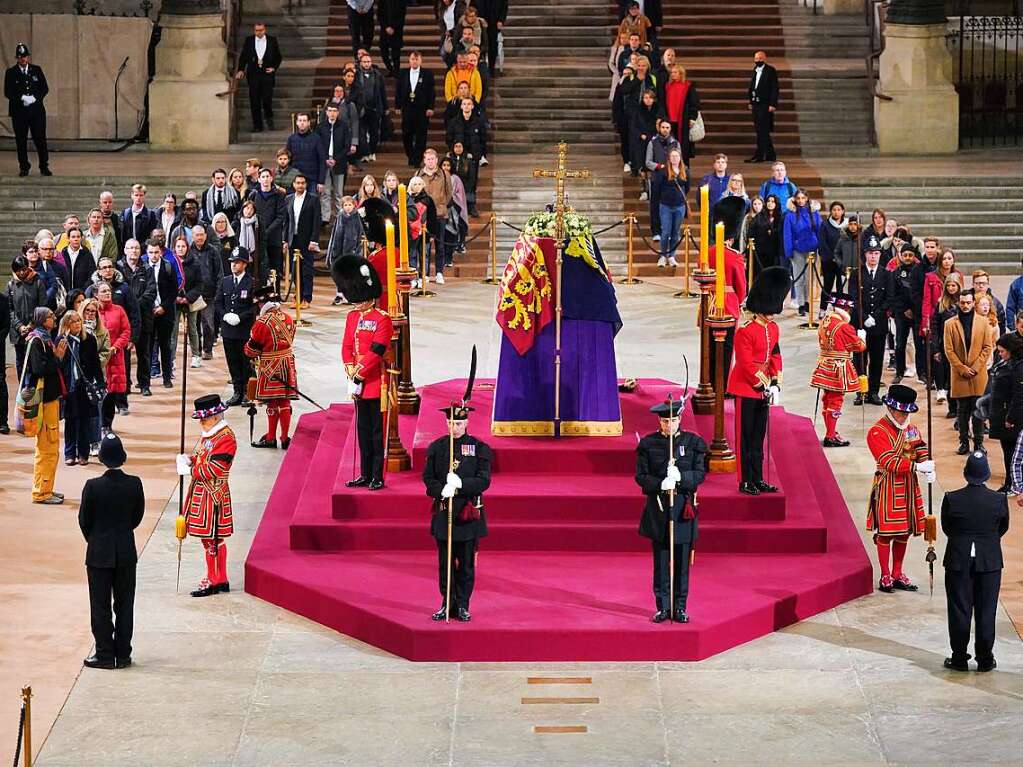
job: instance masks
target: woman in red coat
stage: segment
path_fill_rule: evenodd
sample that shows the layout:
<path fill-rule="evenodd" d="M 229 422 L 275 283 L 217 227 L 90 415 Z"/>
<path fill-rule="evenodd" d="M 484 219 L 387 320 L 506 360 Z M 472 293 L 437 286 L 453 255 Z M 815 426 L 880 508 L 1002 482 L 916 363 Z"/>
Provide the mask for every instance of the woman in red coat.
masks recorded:
<path fill-rule="evenodd" d="M 111 346 L 113 351 L 106 366 L 107 395 L 104 399 L 101 410 L 102 436 L 111 431 L 117 402 L 126 405 L 127 382 L 125 359 L 125 349 L 129 346 L 131 339 L 131 329 L 127 315 L 123 309 L 112 301 L 112 289 L 108 283 L 98 283 L 95 294 L 99 302 L 102 322 L 109 335 Z"/>

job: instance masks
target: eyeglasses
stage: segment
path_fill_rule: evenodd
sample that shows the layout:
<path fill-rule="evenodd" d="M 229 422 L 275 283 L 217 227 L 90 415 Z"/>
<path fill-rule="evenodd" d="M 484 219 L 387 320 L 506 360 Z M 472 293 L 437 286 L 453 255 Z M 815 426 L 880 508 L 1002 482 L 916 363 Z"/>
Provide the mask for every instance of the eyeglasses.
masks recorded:
<path fill-rule="evenodd" d="M 52 247 L 44 247 L 40 246 L 37 250 L 46 251 L 52 251 L 56 248 Z"/>

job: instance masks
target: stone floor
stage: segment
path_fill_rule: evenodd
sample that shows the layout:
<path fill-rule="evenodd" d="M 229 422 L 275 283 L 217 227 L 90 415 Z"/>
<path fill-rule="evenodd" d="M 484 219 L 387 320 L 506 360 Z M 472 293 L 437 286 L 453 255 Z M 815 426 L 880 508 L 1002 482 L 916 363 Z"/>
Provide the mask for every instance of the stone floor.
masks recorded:
<path fill-rule="evenodd" d="M 243 594 L 242 563 L 280 459 L 280 453 L 242 448 L 233 475 L 236 533 L 229 543 L 232 594 L 199 601 L 183 595 L 202 573 L 199 546 L 185 542 L 181 594 L 174 594 L 176 495 L 166 481 L 150 494 L 171 499 L 140 559 L 133 669 L 120 672 L 81 671 L 46 740 L 47 719 L 36 719 L 40 767 L 139 765 L 463 765 L 820 764 L 1020 763 L 1017 732 L 1023 723 L 1023 646 L 1004 610 L 999 614 L 998 671 L 992 674 L 952 674 L 940 668 L 947 646 L 941 567 L 935 572 L 935 594 L 874 594 L 698 664 L 413 664 L 347 638 Z M 463 374 L 471 343 L 479 345 L 481 375 L 495 374 L 499 337 L 493 317 L 494 288 L 463 281 L 440 288 L 438 297 L 413 301 L 415 382 L 421 384 Z M 681 378 L 680 352 L 687 352 L 696 376 L 694 302 L 671 298 L 674 282 L 655 280 L 618 289 L 625 325 L 618 338 L 619 375 Z M 339 398 L 339 336 L 343 312 L 320 305 L 298 337 L 300 386 L 317 401 Z M 65 603 L 80 618 L 36 653 L 31 665 L 0 666 L 6 698 L 42 671 L 50 697 L 66 692 L 76 660 L 88 650 L 88 621 L 65 594 Z M 854 445 L 828 453 L 854 520 L 861 526 L 871 468 L 858 409 L 849 406 L 842 426 Z M 816 356 L 816 338 L 787 313 L 781 322 L 787 372 L 783 406 L 811 416 L 814 392 L 804 385 Z M 174 448 L 170 420 L 129 442 L 130 471 L 169 467 Z M 48 600 L 46 579 L 30 588 L 23 583 L 0 592 L 4 615 L 19 615 Z M 948 488 L 962 484 L 947 420 L 935 419 L 940 482 Z M 78 548 L 72 515 L 63 513 L 45 526 L 53 541 Z M 908 573 L 925 585 L 924 545 L 916 539 L 909 550 Z M 37 641 L 31 625 L 0 636 L 5 651 Z M 1018 565 L 1005 574 L 1007 592 L 1023 583 Z M 229 418 L 240 434 L 249 431 L 243 414 L 232 411 Z M 216 388 L 221 379 L 208 367 L 201 385 Z M 13 571 L 9 541 L 0 551 Z M 77 561 L 60 565 L 70 579 Z M 75 595 L 84 599 L 83 571 Z M 48 659 L 63 657 L 60 671 Z"/>

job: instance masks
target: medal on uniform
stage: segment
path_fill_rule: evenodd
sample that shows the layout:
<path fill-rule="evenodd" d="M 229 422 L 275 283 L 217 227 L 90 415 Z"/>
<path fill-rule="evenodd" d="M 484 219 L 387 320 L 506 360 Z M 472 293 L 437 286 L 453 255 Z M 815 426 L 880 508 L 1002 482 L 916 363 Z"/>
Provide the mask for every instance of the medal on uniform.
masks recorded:
<path fill-rule="evenodd" d="M 461 446 L 461 455 L 464 457 L 468 456 L 473 457 L 475 456 L 475 444 L 465 444 Z"/>
<path fill-rule="evenodd" d="M 377 328 L 377 321 L 368 319 L 360 319 L 357 326 L 357 331 L 366 331 L 375 332 Z"/>

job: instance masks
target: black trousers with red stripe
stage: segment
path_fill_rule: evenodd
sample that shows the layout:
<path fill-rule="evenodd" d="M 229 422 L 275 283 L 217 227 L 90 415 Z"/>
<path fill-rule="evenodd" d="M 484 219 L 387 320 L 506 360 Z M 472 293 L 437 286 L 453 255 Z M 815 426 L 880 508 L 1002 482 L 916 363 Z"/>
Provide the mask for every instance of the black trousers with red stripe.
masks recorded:
<path fill-rule="evenodd" d="M 761 397 L 750 397 L 736 396 L 736 402 L 738 450 L 740 461 L 740 482 L 763 482 L 764 442 L 767 430 L 770 404 L 768 399 Z"/>

